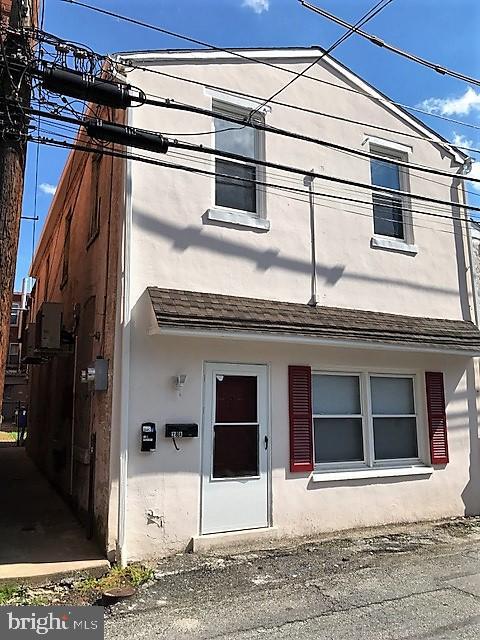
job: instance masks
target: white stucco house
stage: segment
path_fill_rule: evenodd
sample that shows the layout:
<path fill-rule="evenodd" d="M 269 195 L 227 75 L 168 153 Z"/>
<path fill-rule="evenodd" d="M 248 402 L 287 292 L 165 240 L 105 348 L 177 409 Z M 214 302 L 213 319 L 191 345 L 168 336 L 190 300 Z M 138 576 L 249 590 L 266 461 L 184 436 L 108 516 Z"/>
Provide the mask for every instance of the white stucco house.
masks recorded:
<path fill-rule="evenodd" d="M 480 350 L 463 179 L 468 157 L 331 57 L 324 57 L 310 72 L 270 103 L 265 100 L 322 53 L 320 49 L 240 49 L 241 56 L 215 51 L 157 51 L 118 54 L 127 81 L 147 93 L 216 113 L 212 115 L 149 105 L 128 109 L 128 125 L 251 158 L 251 162 L 171 148 L 165 156 L 140 152 L 166 166 L 126 160 L 123 184 L 125 198 L 117 213 L 121 221 L 116 296 L 116 324 L 111 378 L 112 400 L 107 548 L 117 549 L 123 562 L 246 538 L 302 536 L 357 527 L 480 513 L 480 455 L 478 429 L 476 357 Z M 318 144 L 241 124 L 249 116 L 251 122 L 290 131 L 328 143 Z M 157 439 L 154 451 L 142 451 L 141 432 L 150 437 L 153 422 Z M 263 165 L 262 160 L 304 169 L 304 176 Z M 413 165 L 432 167 L 437 174 L 424 173 Z M 223 118 L 239 117 L 239 125 Z M 352 149 L 349 154 L 331 145 Z"/>

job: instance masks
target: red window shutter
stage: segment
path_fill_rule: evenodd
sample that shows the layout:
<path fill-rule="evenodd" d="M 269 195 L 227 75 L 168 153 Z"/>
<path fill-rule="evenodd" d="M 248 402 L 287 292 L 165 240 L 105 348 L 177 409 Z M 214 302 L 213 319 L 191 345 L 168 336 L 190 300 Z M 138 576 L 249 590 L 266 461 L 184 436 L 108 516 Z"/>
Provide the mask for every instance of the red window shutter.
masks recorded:
<path fill-rule="evenodd" d="M 311 379 L 311 369 L 307 366 L 289 366 L 289 412 L 290 434 L 290 472 L 309 472 L 313 470 L 312 420 Z"/>
<path fill-rule="evenodd" d="M 447 429 L 443 372 L 425 372 L 426 384 L 427 406 L 428 413 L 429 431 L 431 457 L 431 464 L 443 464 L 448 463 L 449 459 L 448 450 Z"/>

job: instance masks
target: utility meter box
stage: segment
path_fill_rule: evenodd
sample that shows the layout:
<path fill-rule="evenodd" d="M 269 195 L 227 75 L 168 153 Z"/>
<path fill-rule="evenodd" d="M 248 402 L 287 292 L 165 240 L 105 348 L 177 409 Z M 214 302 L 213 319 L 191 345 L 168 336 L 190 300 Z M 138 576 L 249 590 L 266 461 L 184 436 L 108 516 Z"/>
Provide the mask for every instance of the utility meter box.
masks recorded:
<path fill-rule="evenodd" d="M 35 323 L 29 323 L 25 329 L 23 334 L 22 343 L 22 362 L 25 364 L 38 364 L 42 362 L 42 358 L 36 350 L 35 346 L 36 340 L 36 327 Z"/>
<path fill-rule="evenodd" d="M 56 351 L 60 350 L 61 342 L 62 308 L 62 303 L 47 302 L 43 302 L 36 316 L 36 336 L 35 345 L 36 349 L 43 351 Z"/>

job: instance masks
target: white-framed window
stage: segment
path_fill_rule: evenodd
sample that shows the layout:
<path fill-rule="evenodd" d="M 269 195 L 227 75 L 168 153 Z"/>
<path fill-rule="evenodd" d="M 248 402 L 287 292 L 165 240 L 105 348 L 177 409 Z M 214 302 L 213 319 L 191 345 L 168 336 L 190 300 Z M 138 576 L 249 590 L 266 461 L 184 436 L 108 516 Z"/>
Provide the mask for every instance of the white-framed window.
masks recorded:
<path fill-rule="evenodd" d="M 263 160 L 265 147 L 263 131 L 225 120 L 220 117 L 214 117 L 214 127 L 215 149 L 229 152 L 252 158 L 251 162 L 240 161 L 222 157 L 215 157 L 215 186 L 214 205 L 216 209 L 241 213 L 260 218 L 265 218 L 265 190 L 256 181 L 264 181 L 264 169 L 255 164 L 255 160 Z M 214 101 L 213 110 L 218 114 L 223 114 L 240 119 L 248 118 L 252 112 L 246 108 Z M 263 123 L 264 119 L 263 113 L 255 113 L 252 121 Z"/>
<path fill-rule="evenodd" d="M 20 343 L 10 343 L 9 346 L 7 366 L 11 368 L 18 369 L 20 362 Z"/>
<path fill-rule="evenodd" d="M 13 302 L 12 305 L 10 315 L 10 326 L 18 326 L 19 322 L 20 315 L 20 311 L 21 307 L 19 302 Z"/>
<path fill-rule="evenodd" d="M 412 219 L 410 201 L 407 196 L 373 191 L 372 195 L 373 205 L 373 224 L 375 236 L 390 238 L 397 241 L 412 244 L 413 238 Z M 398 191 L 409 192 L 409 180 L 407 168 L 381 159 L 371 158 L 370 165 L 371 181 L 372 185 Z M 401 151 L 370 144 L 370 152 L 378 156 L 382 156 L 391 160 L 408 161 L 408 154 Z"/>
<path fill-rule="evenodd" d="M 319 470 L 372 468 L 414 464 L 420 462 L 419 420 L 416 407 L 415 394 L 416 379 L 415 374 L 334 372 L 313 372 L 312 379 L 313 437 L 315 469 Z"/>

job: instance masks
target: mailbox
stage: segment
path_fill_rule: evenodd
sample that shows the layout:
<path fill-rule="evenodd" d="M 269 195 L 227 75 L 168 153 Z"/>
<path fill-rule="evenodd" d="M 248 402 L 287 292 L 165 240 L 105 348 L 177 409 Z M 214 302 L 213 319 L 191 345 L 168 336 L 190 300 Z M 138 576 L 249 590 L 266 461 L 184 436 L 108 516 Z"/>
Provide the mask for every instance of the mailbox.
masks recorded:
<path fill-rule="evenodd" d="M 146 422 L 141 424 L 141 452 L 150 452 L 155 451 L 156 447 L 156 427 L 155 423 L 151 422 Z"/>
<path fill-rule="evenodd" d="M 198 424 L 192 423 L 171 423 L 165 425 L 165 437 L 169 438 L 173 438 L 198 437 Z"/>

